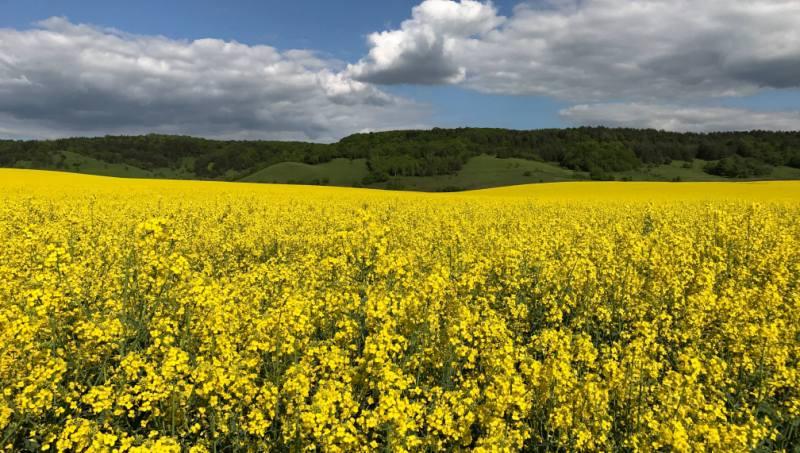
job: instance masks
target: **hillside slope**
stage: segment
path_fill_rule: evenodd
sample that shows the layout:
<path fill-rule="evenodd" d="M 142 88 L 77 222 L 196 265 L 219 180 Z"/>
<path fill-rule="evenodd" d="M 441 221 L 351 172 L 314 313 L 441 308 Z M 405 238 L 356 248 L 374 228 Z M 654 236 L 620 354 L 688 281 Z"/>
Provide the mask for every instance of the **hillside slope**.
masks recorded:
<path fill-rule="evenodd" d="M 452 191 L 530 183 L 577 180 L 698 181 L 800 179 L 800 132 L 766 132 L 762 131 L 701 134 L 628 129 L 577 128 L 527 131 L 495 129 L 436 129 L 424 131 L 395 131 L 352 135 L 332 144 L 266 141 L 225 141 L 179 136 L 150 135 L 140 136 L 114 136 L 35 141 L 0 141 L 0 167 L 58 170 L 110 176 L 310 184 L 432 191 Z"/>

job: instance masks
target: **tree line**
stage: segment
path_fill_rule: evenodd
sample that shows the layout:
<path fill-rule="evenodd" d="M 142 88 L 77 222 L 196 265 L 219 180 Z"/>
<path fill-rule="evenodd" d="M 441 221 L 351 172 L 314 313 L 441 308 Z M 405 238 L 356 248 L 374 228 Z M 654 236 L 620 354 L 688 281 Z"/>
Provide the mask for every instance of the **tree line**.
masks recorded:
<path fill-rule="evenodd" d="M 563 129 L 546 129 L 526 131 L 482 128 L 468 128 L 394 131 L 355 134 L 329 144 L 300 142 L 221 140 L 152 134 L 140 136 L 113 136 L 48 140 L 0 140 L 0 167 L 24 166 L 45 169 L 62 168 L 66 151 L 108 163 L 123 164 L 147 170 L 186 168 L 196 177 L 204 179 L 230 179 L 243 176 L 279 162 L 324 163 L 336 158 L 365 159 L 370 171 L 369 182 L 380 182 L 395 176 L 425 176 L 455 174 L 473 156 L 489 154 L 502 158 L 520 158 L 554 163 L 566 168 L 587 172 L 595 179 L 602 179 L 610 173 L 637 169 L 643 166 L 698 159 L 710 161 L 704 168 L 707 173 L 734 178 L 758 177 L 769 174 L 774 166 L 800 167 L 800 132 L 750 131 L 746 132 L 686 133 L 619 128 L 582 127 Z"/>

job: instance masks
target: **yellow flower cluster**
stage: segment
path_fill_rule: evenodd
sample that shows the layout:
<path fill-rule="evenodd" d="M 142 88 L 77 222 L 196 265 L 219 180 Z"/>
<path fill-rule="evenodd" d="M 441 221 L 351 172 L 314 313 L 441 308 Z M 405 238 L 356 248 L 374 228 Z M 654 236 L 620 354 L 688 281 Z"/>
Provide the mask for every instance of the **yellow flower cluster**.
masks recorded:
<path fill-rule="evenodd" d="M 457 451 L 748 451 L 756 449 L 792 451 L 800 441 L 800 183 L 723 185 L 577 183 L 458 194 L 417 194 L 344 189 L 191 182 L 144 181 L 0 170 L 0 449 L 67 451 Z"/>

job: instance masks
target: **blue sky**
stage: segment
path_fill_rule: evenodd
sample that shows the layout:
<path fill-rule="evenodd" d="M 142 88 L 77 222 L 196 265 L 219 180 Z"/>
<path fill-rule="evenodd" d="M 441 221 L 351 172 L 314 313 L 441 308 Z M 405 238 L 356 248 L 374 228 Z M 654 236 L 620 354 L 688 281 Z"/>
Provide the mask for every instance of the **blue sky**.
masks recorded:
<path fill-rule="evenodd" d="M 75 22 L 111 27 L 138 34 L 158 34 L 179 39 L 216 38 L 252 44 L 266 44 L 283 49 L 308 48 L 326 52 L 340 59 L 358 59 L 365 49 L 364 35 L 391 24 L 396 25 L 407 17 L 416 2 L 399 0 L 377 1 L 356 0 L 343 2 L 333 1 L 308 1 L 242 0 L 225 2 L 206 0 L 187 1 L 183 0 L 161 1 L 145 0 L 133 2 L 90 0 L 0 0 L 3 13 L 0 17 L 0 27 L 25 28 L 38 21 L 54 16 L 64 16 Z"/>
<path fill-rule="evenodd" d="M 117 28 L 133 33 L 146 34 L 160 34 L 175 38 L 191 39 L 212 37 L 252 44 L 266 44 L 285 49 L 294 48 L 311 48 L 329 53 L 344 60 L 357 60 L 365 50 L 365 36 L 374 31 L 396 26 L 409 17 L 410 10 L 420 2 L 415 0 L 344 0 L 340 1 L 320 0 L 292 1 L 266 0 L 234 0 L 225 2 L 208 0 L 173 0 L 165 1 L 143 0 L 132 2 L 117 0 L 0 0 L 0 27 L 25 28 L 38 21 L 54 16 L 65 16 L 73 21 Z M 517 2 L 509 1 L 493 1 L 501 13 L 509 14 Z"/>
<path fill-rule="evenodd" d="M 800 6 L 787 2 L 778 8 L 766 1 L 657 2 L 652 0 L 542 0 L 535 2 L 456 0 L 225 1 L 135 1 L 0 0 L 0 81 L 0 136 L 21 137 L 113 133 L 163 132 L 232 137 L 293 138 L 328 141 L 356 131 L 414 127 L 486 126 L 523 129 L 595 124 L 685 130 L 800 129 L 800 36 Z M 192 42 L 206 38 L 245 45 L 232 53 L 219 47 L 210 53 Z M 187 54 L 200 80 L 174 70 Z M 227 58 L 238 68 L 233 80 L 229 72 L 213 75 L 214 70 L 227 67 Z M 200 86 L 194 99 L 188 94 L 173 98 L 174 93 Z M 103 55 L 119 57 L 119 66 L 104 64 Z M 703 18 L 716 26 L 705 28 L 690 17 Z M 293 48 L 307 50 L 314 59 L 292 53 Z M 266 57 L 259 46 L 267 46 L 277 54 Z M 58 51 L 51 40 L 54 34 L 60 35 Z M 735 36 L 735 47 L 725 35 Z"/>
<path fill-rule="evenodd" d="M 366 35 L 377 30 L 395 27 L 407 18 L 417 1 L 397 0 L 295 1 L 255 0 L 217 1 L 205 0 L 187 1 L 183 0 L 163 1 L 144 0 L 133 2 L 92 0 L 78 1 L 50 0 L 0 0 L 3 13 L 0 17 L 0 27 L 25 28 L 36 22 L 54 16 L 64 16 L 74 22 L 117 28 L 131 33 L 151 35 L 163 35 L 177 39 L 217 38 L 251 44 L 265 44 L 282 49 L 312 49 L 347 62 L 357 61 L 366 51 Z M 452 127 L 467 126 L 527 129 L 565 126 L 557 113 L 565 104 L 551 99 L 535 96 L 526 97 L 484 94 L 455 87 L 412 87 L 391 87 L 387 90 L 434 106 L 431 122 L 437 126 Z M 501 13 L 510 13 L 516 2 L 494 1 Z"/>

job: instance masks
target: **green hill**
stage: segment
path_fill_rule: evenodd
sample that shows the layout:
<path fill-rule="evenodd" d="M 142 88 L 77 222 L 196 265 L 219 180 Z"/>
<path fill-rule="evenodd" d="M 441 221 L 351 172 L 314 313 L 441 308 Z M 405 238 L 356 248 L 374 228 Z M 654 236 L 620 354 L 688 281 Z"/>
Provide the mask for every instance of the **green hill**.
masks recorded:
<path fill-rule="evenodd" d="M 245 182 L 280 183 L 315 184 L 326 184 L 342 186 L 351 186 L 359 184 L 370 173 L 365 159 L 350 159 L 338 158 L 325 163 L 314 165 L 296 162 L 284 162 L 272 165 L 244 177 L 238 180 Z"/>
<path fill-rule="evenodd" d="M 34 168 L 126 177 L 192 179 L 334 185 L 433 191 L 470 189 L 526 183 L 589 179 L 606 180 L 704 181 L 770 179 L 800 179 L 800 132 L 770 132 L 760 131 L 699 134 L 629 129 L 593 128 L 549 129 L 528 131 L 463 128 L 380 132 L 353 135 L 331 144 L 270 141 L 225 141 L 181 136 L 147 135 L 20 141 L 0 140 L 0 167 Z"/>

